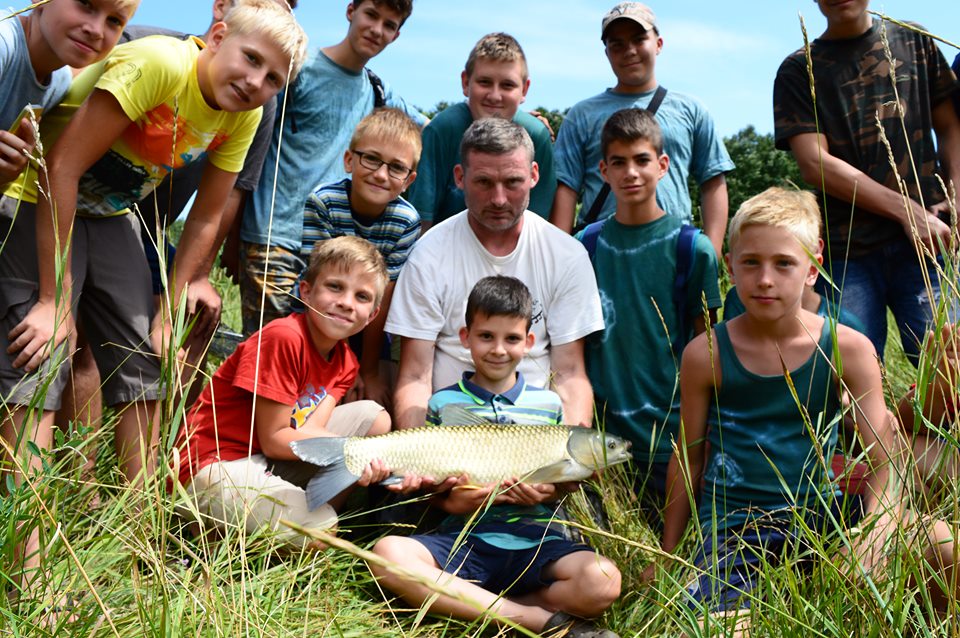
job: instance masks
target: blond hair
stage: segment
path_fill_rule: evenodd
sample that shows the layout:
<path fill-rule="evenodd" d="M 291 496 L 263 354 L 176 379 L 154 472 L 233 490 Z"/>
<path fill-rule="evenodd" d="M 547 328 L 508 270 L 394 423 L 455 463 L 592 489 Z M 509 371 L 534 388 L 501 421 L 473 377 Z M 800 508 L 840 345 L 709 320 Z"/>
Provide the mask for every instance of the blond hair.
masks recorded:
<path fill-rule="evenodd" d="M 520 62 L 522 80 L 526 81 L 528 77 L 528 69 L 525 55 L 518 41 L 507 33 L 492 33 L 482 37 L 475 45 L 469 55 L 465 67 L 465 71 L 468 78 L 472 77 L 477 60 L 484 60 L 498 62 Z"/>
<path fill-rule="evenodd" d="M 255 33 L 261 33 L 277 44 L 290 61 L 291 68 L 289 82 L 294 80 L 302 67 L 307 55 L 307 35 L 297 21 L 287 4 L 273 0 L 237 0 L 224 16 L 223 21 L 227 27 L 226 37 L 239 36 Z"/>
<path fill-rule="evenodd" d="M 377 109 L 362 119 L 355 129 L 350 142 L 350 150 L 356 150 L 361 139 L 366 138 L 373 142 L 391 141 L 408 148 L 412 151 L 413 157 L 411 169 L 416 169 L 422 152 L 422 144 L 420 127 L 404 112 L 398 109 L 390 107 Z"/>
<path fill-rule="evenodd" d="M 751 225 L 764 225 L 785 229 L 792 235 L 811 253 L 818 253 L 821 227 L 820 212 L 815 195 L 808 191 L 794 190 L 777 187 L 771 187 L 745 201 L 739 208 L 729 224 L 728 241 L 731 251 L 735 247 L 744 228 Z"/>
<path fill-rule="evenodd" d="M 318 242 L 311 251 L 308 267 L 302 278 L 313 286 L 323 269 L 329 266 L 345 272 L 359 266 L 367 273 L 375 277 L 375 307 L 379 307 L 388 279 L 388 271 L 383 257 L 374 245 L 365 239 L 356 236 L 348 235 Z"/>

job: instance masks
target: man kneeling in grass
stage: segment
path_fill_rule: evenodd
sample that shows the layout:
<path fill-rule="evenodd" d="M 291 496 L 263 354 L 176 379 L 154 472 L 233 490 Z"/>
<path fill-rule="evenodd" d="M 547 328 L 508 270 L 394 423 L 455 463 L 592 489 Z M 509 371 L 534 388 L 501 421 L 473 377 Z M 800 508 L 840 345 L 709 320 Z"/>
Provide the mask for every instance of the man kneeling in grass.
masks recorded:
<path fill-rule="evenodd" d="M 691 518 L 691 491 L 697 498 L 701 545 L 695 561 L 701 575 L 688 589 L 690 607 L 703 613 L 738 615 L 756 599 L 763 565 L 776 564 L 807 535 L 858 524 L 865 532 L 858 536 L 850 529 L 854 563 L 869 571 L 881 565 L 885 545 L 892 536 L 905 532 L 910 516 L 901 503 L 896 474 L 904 449 L 885 406 L 877 357 L 868 337 L 801 308 L 802 293 L 818 276 L 818 208 L 812 194 L 772 188 L 743 203 L 730 225 L 727 263 L 747 312 L 694 339 L 684 352 L 681 367 L 681 446 L 669 466 L 663 549 L 675 551 Z M 837 440 L 841 387 L 849 393 L 857 429 L 872 470 L 859 512 L 840 500 L 828 463 Z M 944 592 L 934 580 L 956 568 L 951 530 L 942 521 L 923 525 L 923 549 L 933 604 L 943 609 L 959 592 Z M 739 615 L 734 630 L 745 631 L 748 617 Z M 958 585 L 947 575 L 944 581 L 953 589 Z"/>

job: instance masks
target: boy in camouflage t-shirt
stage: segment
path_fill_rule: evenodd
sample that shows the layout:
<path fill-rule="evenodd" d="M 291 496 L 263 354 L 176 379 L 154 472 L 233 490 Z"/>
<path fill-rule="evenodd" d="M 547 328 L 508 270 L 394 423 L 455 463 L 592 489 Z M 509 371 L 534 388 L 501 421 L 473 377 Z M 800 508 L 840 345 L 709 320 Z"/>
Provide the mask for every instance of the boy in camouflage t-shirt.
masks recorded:
<path fill-rule="evenodd" d="M 934 40 L 904 26 L 874 20 L 867 11 L 868 0 L 860 0 L 838 7 L 819 0 L 820 9 L 829 23 L 823 35 L 810 44 L 817 101 L 811 97 L 805 53 L 802 49 L 787 57 L 779 68 L 774 88 L 775 135 L 778 148 L 793 151 L 805 181 L 825 191 L 826 266 L 838 285 L 842 285 L 841 306 L 858 316 L 879 353 L 883 353 L 886 337 L 886 307 L 891 308 L 898 322 L 905 351 L 914 361 L 932 311 L 921 267 L 912 240 L 914 227 L 922 241 L 936 253 L 938 241 L 949 241 L 949 227 L 940 216 L 948 209 L 935 173 L 960 184 L 960 127 L 949 98 L 957 89 L 956 80 Z M 882 40 L 884 31 L 897 66 L 895 92 Z M 907 212 L 897 184 L 902 178 L 913 203 Z M 878 119 L 898 166 L 892 169 L 878 126 Z M 930 268 L 932 293 L 939 295 L 939 282 Z M 833 295 L 821 278 L 817 291 Z M 903 108 L 903 123 L 895 105 L 897 95 Z M 933 132 L 942 155 L 938 161 Z"/>

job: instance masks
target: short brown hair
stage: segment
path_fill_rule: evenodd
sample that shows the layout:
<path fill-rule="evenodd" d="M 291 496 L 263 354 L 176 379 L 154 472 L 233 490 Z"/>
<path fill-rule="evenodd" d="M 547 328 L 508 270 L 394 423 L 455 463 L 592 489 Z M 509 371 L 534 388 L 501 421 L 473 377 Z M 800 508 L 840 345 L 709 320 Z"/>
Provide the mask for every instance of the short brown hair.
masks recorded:
<path fill-rule="evenodd" d="M 468 297 L 465 315 L 466 328 L 470 328 L 476 316 L 481 314 L 488 317 L 496 317 L 501 316 L 525 320 L 527 332 L 532 324 L 532 311 L 533 303 L 532 296 L 527 286 L 517 278 L 503 275 L 496 275 L 482 278 L 475 284 Z"/>
<path fill-rule="evenodd" d="M 322 269 L 330 265 L 342 271 L 347 271 L 358 265 L 376 278 L 376 288 L 375 307 L 379 307 L 388 279 L 388 273 L 384 259 L 375 246 L 365 239 L 356 236 L 348 235 L 318 242 L 311 251 L 308 267 L 302 278 L 313 286 Z"/>
<path fill-rule="evenodd" d="M 661 128 L 653 115 L 645 109 L 629 108 L 617 111 L 606 120 L 601 132 L 601 145 L 602 157 L 606 161 L 609 145 L 616 141 L 625 142 L 648 141 L 660 156 L 663 152 L 663 136 Z"/>
<path fill-rule="evenodd" d="M 362 119 L 357 126 L 350 141 L 350 149 L 355 151 L 360 139 L 367 137 L 375 141 L 392 141 L 410 148 L 413 152 L 413 165 L 409 168 L 416 169 L 422 150 L 422 144 L 420 127 L 404 112 L 398 109 L 390 107 L 377 109 Z"/>
<path fill-rule="evenodd" d="M 465 67 L 465 71 L 468 78 L 472 76 L 477 60 L 485 60 L 499 62 L 520 62 L 523 82 L 528 79 L 528 68 L 525 55 L 518 41 L 511 35 L 504 33 L 492 33 L 482 37 L 475 45 L 469 55 Z"/>
<path fill-rule="evenodd" d="M 352 4 L 355 10 L 365 1 L 371 1 L 376 7 L 385 6 L 400 15 L 401 19 L 400 26 L 402 26 L 412 13 L 413 7 L 413 0 L 354 0 Z"/>

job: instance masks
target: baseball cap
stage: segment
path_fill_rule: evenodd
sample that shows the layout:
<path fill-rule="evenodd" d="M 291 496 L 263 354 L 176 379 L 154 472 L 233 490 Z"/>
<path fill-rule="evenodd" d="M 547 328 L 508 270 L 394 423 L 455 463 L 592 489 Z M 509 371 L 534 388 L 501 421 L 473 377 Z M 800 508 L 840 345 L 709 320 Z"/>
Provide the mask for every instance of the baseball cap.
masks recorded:
<path fill-rule="evenodd" d="M 628 19 L 634 21 L 648 31 L 656 30 L 656 18 L 654 13 L 650 8 L 643 4 L 638 2 L 622 2 L 613 7 L 604 17 L 602 21 L 601 40 L 605 39 L 605 33 L 610 24 L 619 19 Z"/>

